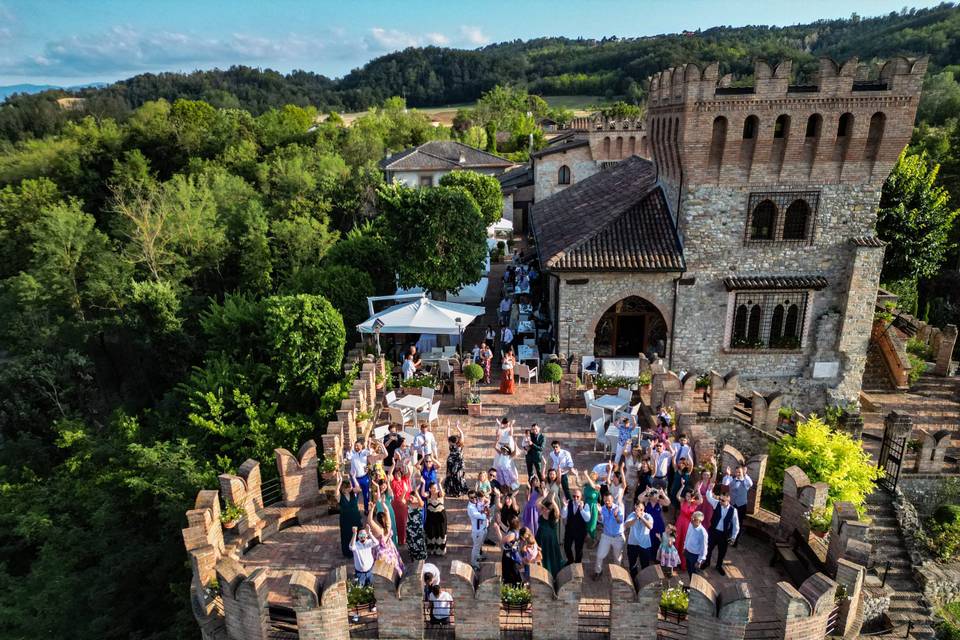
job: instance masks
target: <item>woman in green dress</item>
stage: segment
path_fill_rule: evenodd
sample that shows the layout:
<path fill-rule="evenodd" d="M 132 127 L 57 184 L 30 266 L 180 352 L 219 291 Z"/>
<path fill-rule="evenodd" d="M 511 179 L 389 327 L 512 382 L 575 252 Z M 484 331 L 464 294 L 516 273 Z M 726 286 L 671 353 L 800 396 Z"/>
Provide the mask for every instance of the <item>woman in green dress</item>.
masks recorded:
<path fill-rule="evenodd" d="M 358 528 L 363 524 L 358 502 L 358 497 L 361 493 L 361 489 L 355 482 L 351 475 L 349 482 L 342 481 L 342 477 L 338 471 L 336 478 L 339 486 L 339 519 L 342 553 L 345 557 L 352 558 L 353 554 L 349 547 L 353 534 L 354 528 Z"/>
<path fill-rule="evenodd" d="M 587 531 L 591 539 L 596 539 L 599 511 L 599 488 L 597 484 L 598 477 L 596 472 L 592 471 L 585 474 L 582 486 L 582 492 L 584 503 L 590 508 L 591 518 L 587 526 Z"/>
<path fill-rule="evenodd" d="M 561 552 L 558 534 L 559 524 L 559 511 L 550 499 L 546 498 L 538 504 L 539 517 L 536 541 L 540 549 L 542 566 L 547 569 L 554 578 L 565 565 Z"/>
<path fill-rule="evenodd" d="M 384 511 L 388 512 L 392 526 L 392 538 L 395 546 L 399 544 L 397 523 L 392 503 L 393 499 L 393 495 L 388 483 L 383 480 L 379 480 L 371 485 L 371 497 L 374 502 L 374 514 Z"/>

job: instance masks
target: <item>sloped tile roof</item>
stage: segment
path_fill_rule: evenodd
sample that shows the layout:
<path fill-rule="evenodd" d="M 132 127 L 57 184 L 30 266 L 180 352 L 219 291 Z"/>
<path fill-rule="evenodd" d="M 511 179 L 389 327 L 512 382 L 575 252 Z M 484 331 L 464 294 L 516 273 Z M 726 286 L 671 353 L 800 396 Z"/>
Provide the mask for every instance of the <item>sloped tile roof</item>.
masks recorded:
<path fill-rule="evenodd" d="M 459 142 L 446 140 L 428 141 L 421 145 L 391 155 L 380 162 L 380 167 L 391 171 L 414 170 L 444 170 L 478 168 L 509 168 L 515 163 Z M 465 162 L 459 162 L 462 155 Z"/>
<path fill-rule="evenodd" d="M 655 168 L 649 161 L 633 156 L 604 171 L 585 179 L 534 205 L 531 218 L 541 264 L 545 269 L 575 271 L 683 271 L 685 266 L 681 244 L 662 189 L 657 185 Z"/>
<path fill-rule="evenodd" d="M 729 277 L 724 279 L 724 285 L 728 291 L 742 290 L 787 289 L 803 289 L 822 290 L 828 285 L 828 281 L 823 276 L 813 275 L 795 275 L 791 276 L 779 275 L 755 276 Z"/>
<path fill-rule="evenodd" d="M 532 157 L 539 158 L 552 154 L 566 151 L 570 149 L 577 148 L 590 145 L 587 139 L 568 139 L 566 138 L 555 142 L 543 149 L 532 154 Z"/>

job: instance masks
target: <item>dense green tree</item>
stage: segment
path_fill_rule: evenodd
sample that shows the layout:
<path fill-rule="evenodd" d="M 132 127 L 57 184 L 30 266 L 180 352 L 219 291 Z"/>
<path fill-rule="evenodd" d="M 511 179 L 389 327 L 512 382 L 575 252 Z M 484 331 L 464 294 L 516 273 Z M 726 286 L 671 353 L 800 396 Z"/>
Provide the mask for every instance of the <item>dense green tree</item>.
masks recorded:
<path fill-rule="evenodd" d="M 884 185 L 878 212 L 877 229 L 879 237 L 890 243 L 885 254 L 883 279 L 892 279 L 930 277 L 937 272 L 951 246 L 950 234 L 959 211 L 950 207 L 949 196 L 944 188 L 936 185 L 938 166 L 929 164 L 925 154 L 909 155 L 905 150 L 900 156 L 891 174 Z"/>
<path fill-rule="evenodd" d="M 477 204 L 486 225 L 492 224 L 502 218 L 503 206 L 503 197 L 499 182 L 495 177 L 478 173 L 473 171 L 454 171 L 441 177 L 439 182 L 440 186 L 462 187 L 471 195 Z"/>
<path fill-rule="evenodd" d="M 371 228 L 351 230 L 344 239 L 333 246 L 326 255 L 325 261 L 330 264 L 351 267 L 365 272 L 370 275 L 376 295 L 386 295 L 394 293 L 396 289 L 396 271 L 389 244 L 375 233 Z"/>
<path fill-rule="evenodd" d="M 368 317 L 367 296 L 374 296 L 374 284 L 369 274 L 355 267 L 329 264 L 322 267 L 308 267 L 294 274 L 285 287 L 288 291 L 321 295 L 329 301 L 335 309 L 341 313 L 347 336 L 356 339 L 356 325 Z"/>
<path fill-rule="evenodd" d="M 457 291 L 465 285 L 477 282 L 482 276 L 486 253 L 486 226 L 478 205 L 471 195 L 461 187 L 437 187 L 429 189 L 416 189 L 397 183 L 380 189 L 380 203 L 384 218 L 385 236 L 391 244 L 391 251 L 397 268 L 399 285 L 404 288 L 420 287 L 439 294 L 449 291 Z"/>

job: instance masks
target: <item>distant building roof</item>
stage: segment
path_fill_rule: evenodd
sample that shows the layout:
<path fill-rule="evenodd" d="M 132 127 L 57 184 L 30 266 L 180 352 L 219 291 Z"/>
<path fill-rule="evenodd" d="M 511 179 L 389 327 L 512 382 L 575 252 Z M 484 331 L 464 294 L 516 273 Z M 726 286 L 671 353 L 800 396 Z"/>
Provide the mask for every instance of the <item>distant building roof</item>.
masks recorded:
<path fill-rule="evenodd" d="M 685 267 L 682 246 L 664 194 L 657 182 L 656 172 L 651 162 L 633 155 L 606 171 L 599 172 L 534 205 L 530 216 L 542 267 L 556 271 L 684 271 Z"/>
<path fill-rule="evenodd" d="M 497 176 L 503 190 L 505 191 L 512 188 L 516 188 L 533 185 L 534 179 L 532 168 L 528 163 L 509 170 Z"/>
<path fill-rule="evenodd" d="M 578 139 L 571 136 L 567 136 L 553 140 L 546 148 L 532 154 L 532 158 L 540 158 L 554 153 L 563 152 L 571 149 L 585 146 L 589 146 L 589 141 L 585 139 Z"/>
<path fill-rule="evenodd" d="M 509 168 L 515 163 L 462 143 L 455 141 L 438 140 L 429 142 L 391 155 L 380 162 L 380 167 L 385 170 L 396 171 L 443 170 L 482 168 Z"/>

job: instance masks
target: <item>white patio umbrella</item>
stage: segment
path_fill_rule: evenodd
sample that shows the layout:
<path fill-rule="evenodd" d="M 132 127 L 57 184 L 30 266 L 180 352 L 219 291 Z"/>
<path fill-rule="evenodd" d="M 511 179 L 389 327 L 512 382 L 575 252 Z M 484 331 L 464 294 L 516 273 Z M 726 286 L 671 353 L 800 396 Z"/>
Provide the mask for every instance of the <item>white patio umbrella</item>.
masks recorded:
<path fill-rule="evenodd" d="M 380 325 L 380 333 L 420 333 L 456 335 L 486 310 L 482 307 L 433 300 L 422 297 L 411 301 L 395 305 L 373 315 L 357 326 L 358 332 L 368 334 L 375 333 L 375 323 Z"/>

